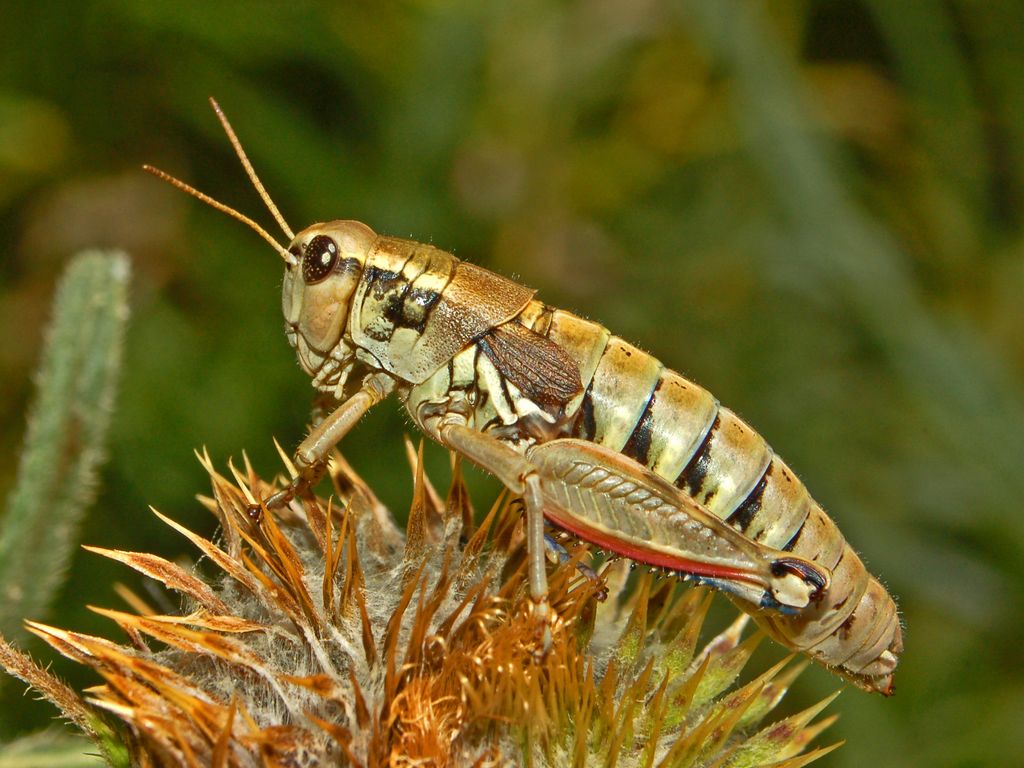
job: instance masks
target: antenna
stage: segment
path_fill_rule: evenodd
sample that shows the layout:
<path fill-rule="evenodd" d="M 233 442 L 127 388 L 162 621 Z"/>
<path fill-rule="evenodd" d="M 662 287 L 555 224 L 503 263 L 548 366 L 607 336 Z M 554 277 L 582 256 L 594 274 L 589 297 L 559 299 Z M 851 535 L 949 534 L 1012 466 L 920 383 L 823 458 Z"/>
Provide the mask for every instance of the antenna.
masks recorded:
<path fill-rule="evenodd" d="M 294 239 L 294 235 L 279 210 L 270 197 L 255 171 L 229 121 L 218 103 L 214 98 L 210 96 L 209 101 L 224 129 L 237 155 L 256 190 L 290 242 Z"/>
<path fill-rule="evenodd" d="M 250 227 L 276 250 L 289 265 L 296 266 L 298 262 L 297 258 L 281 245 L 263 228 L 251 219 L 230 207 L 218 201 L 171 175 L 159 169 L 149 165 L 143 165 L 143 170 L 149 173 Z"/>

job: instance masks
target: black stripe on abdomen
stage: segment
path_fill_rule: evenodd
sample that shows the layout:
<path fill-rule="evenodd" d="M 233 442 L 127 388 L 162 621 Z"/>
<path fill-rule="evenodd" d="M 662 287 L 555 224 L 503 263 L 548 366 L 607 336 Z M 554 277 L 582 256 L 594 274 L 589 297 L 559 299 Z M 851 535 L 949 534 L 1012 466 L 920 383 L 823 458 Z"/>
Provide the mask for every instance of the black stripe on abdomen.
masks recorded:
<path fill-rule="evenodd" d="M 774 462 L 769 462 L 761 477 L 746 497 L 726 519 L 726 522 L 741 532 L 745 532 L 761 509 L 762 498 L 769 482 Z"/>
<path fill-rule="evenodd" d="M 785 543 L 780 549 L 787 552 L 792 552 L 795 548 L 807 524 L 807 519 L 806 518 L 787 543 Z"/>
<path fill-rule="evenodd" d="M 717 415 L 714 421 L 697 450 L 674 482 L 676 487 L 687 492 L 691 496 L 696 497 L 703 486 L 708 470 L 711 458 L 711 446 L 712 440 L 721 423 L 721 417 Z"/>
<path fill-rule="evenodd" d="M 657 394 L 663 379 L 659 377 L 654 387 L 648 396 L 647 402 L 643 411 L 620 452 L 645 466 L 649 466 L 649 455 L 652 438 L 652 431 L 654 426 L 653 411 Z"/>
<path fill-rule="evenodd" d="M 593 440 L 596 430 L 596 420 L 592 396 L 593 378 L 586 390 L 576 418 L 573 430 L 573 437 L 579 438 L 585 440 Z"/>

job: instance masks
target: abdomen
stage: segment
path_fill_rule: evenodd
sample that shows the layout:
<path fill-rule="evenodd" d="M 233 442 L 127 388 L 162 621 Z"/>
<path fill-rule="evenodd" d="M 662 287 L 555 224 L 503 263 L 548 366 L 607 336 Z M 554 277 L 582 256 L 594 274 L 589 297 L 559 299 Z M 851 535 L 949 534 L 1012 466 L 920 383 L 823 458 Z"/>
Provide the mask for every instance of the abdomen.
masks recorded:
<path fill-rule="evenodd" d="M 834 523 L 809 494 L 806 488 L 759 434 L 704 389 L 671 370 L 656 359 L 610 333 L 600 325 L 533 301 L 518 319 L 563 348 L 579 364 L 585 395 L 571 417 L 570 430 L 573 437 L 594 441 L 634 459 L 679 488 L 750 539 L 809 559 L 833 572 L 832 584 L 820 602 L 794 616 L 764 610 L 753 616 L 770 635 L 792 649 L 802 651 L 866 688 L 889 693 L 898 653 L 902 650 L 901 631 L 895 604 L 880 583 L 869 573 Z"/>

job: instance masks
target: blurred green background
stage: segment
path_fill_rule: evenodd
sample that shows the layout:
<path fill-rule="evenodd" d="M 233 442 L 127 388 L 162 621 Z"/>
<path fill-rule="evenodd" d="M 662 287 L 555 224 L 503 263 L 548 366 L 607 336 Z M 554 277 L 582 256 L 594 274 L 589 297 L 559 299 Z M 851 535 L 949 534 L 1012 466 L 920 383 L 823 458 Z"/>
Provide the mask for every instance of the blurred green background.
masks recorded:
<path fill-rule="evenodd" d="M 11 486 L 33 371 L 56 277 L 73 251 L 95 246 L 127 249 L 133 260 L 132 318 L 102 493 L 82 535 L 87 543 L 174 555 L 190 550 L 145 509 L 148 503 L 207 533 L 214 523 L 192 498 L 207 488 L 191 450 L 204 445 L 219 464 L 246 451 L 267 474 L 278 470 L 270 436 L 292 448 L 301 437 L 313 392 L 285 343 L 279 309 L 280 261 L 252 232 L 140 172 L 141 162 L 158 165 L 265 223 L 269 221 L 204 100 L 214 94 L 226 109 L 270 191 L 294 229 L 325 218 L 360 218 L 380 232 L 429 241 L 536 287 L 546 301 L 599 320 L 704 385 L 759 428 L 798 472 L 901 602 L 908 632 L 894 700 L 848 690 L 832 708 L 843 716 L 830 734 L 850 741 L 822 765 L 972 766 L 1017 764 L 1024 751 L 1022 629 L 1024 454 L 1024 7 L 1016 2 L 664 0 L 348 2 L 45 2 L 4 4 L 0 46 L 0 491 Z M 400 436 L 409 426 L 393 404 L 373 413 L 345 443 L 346 454 L 396 510 L 409 503 Z M 120 578 L 141 589 L 128 571 L 80 552 L 51 622 L 113 637 L 112 625 L 84 610 L 85 603 L 119 605 L 111 585 Z M 832 690 L 836 680 L 817 668 L 800 679 L 792 707 Z M 6 731 L 47 723 L 48 706 L 23 701 L 4 721 Z M 95 680 L 59 663 L 55 667 L 80 687 Z"/>

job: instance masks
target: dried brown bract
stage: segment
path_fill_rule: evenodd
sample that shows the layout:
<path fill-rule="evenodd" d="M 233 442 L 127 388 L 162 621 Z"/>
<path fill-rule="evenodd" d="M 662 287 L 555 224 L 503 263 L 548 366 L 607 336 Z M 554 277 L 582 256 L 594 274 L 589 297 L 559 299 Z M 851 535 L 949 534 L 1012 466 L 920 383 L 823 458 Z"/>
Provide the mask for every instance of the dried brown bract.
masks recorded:
<path fill-rule="evenodd" d="M 203 455 L 214 493 L 200 500 L 221 522 L 217 544 L 156 513 L 200 550 L 202 566 L 188 569 L 150 554 L 89 548 L 161 582 L 184 597 L 180 615 L 155 615 L 139 603 L 135 612 L 95 609 L 116 622 L 128 637 L 125 644 L 30 622 L 30 628 L 62 654 L 95 669 L 104 682 L 86 692 L 87 701 L 121 721 L 133 764 L 144 766 L 622 766 L 802 766 L 833 748 L 804 750 L 832 718 L 812 722 L 827 702 L 759 730 L 758 723 L 775 707 L 802 666 L 777 665 L 739 688 L 733 685 L 761 636 L 741 638 L 746 616 L 701 647 L 698 636 L 712 596 L 647 574 L 630 579 L 628 562 L 606 563 L 599 578 L 578 567 L 587 550 L 569 545 L 570 559 L 551 569 L 550 599 L 558 618 L 551 627 L 549 648 L 529 606 L 518 499 L 498 499 L 477 527 L 458 465 L 444 500 L 423 475 L 420 457 L 410 450 L 415 479 L 413 500 L 405 532 L 341 456 L 334 457 L 332 500 L 303 498 L 280 510 L 253 515 L 249 508 L 280 486 L 262 481 L 248 465 L 223 477 Z M 65 693 L 56 703 L 81 725 L 85 705 Z M 45 679 L 29 681 L 46 696 Z"/>

